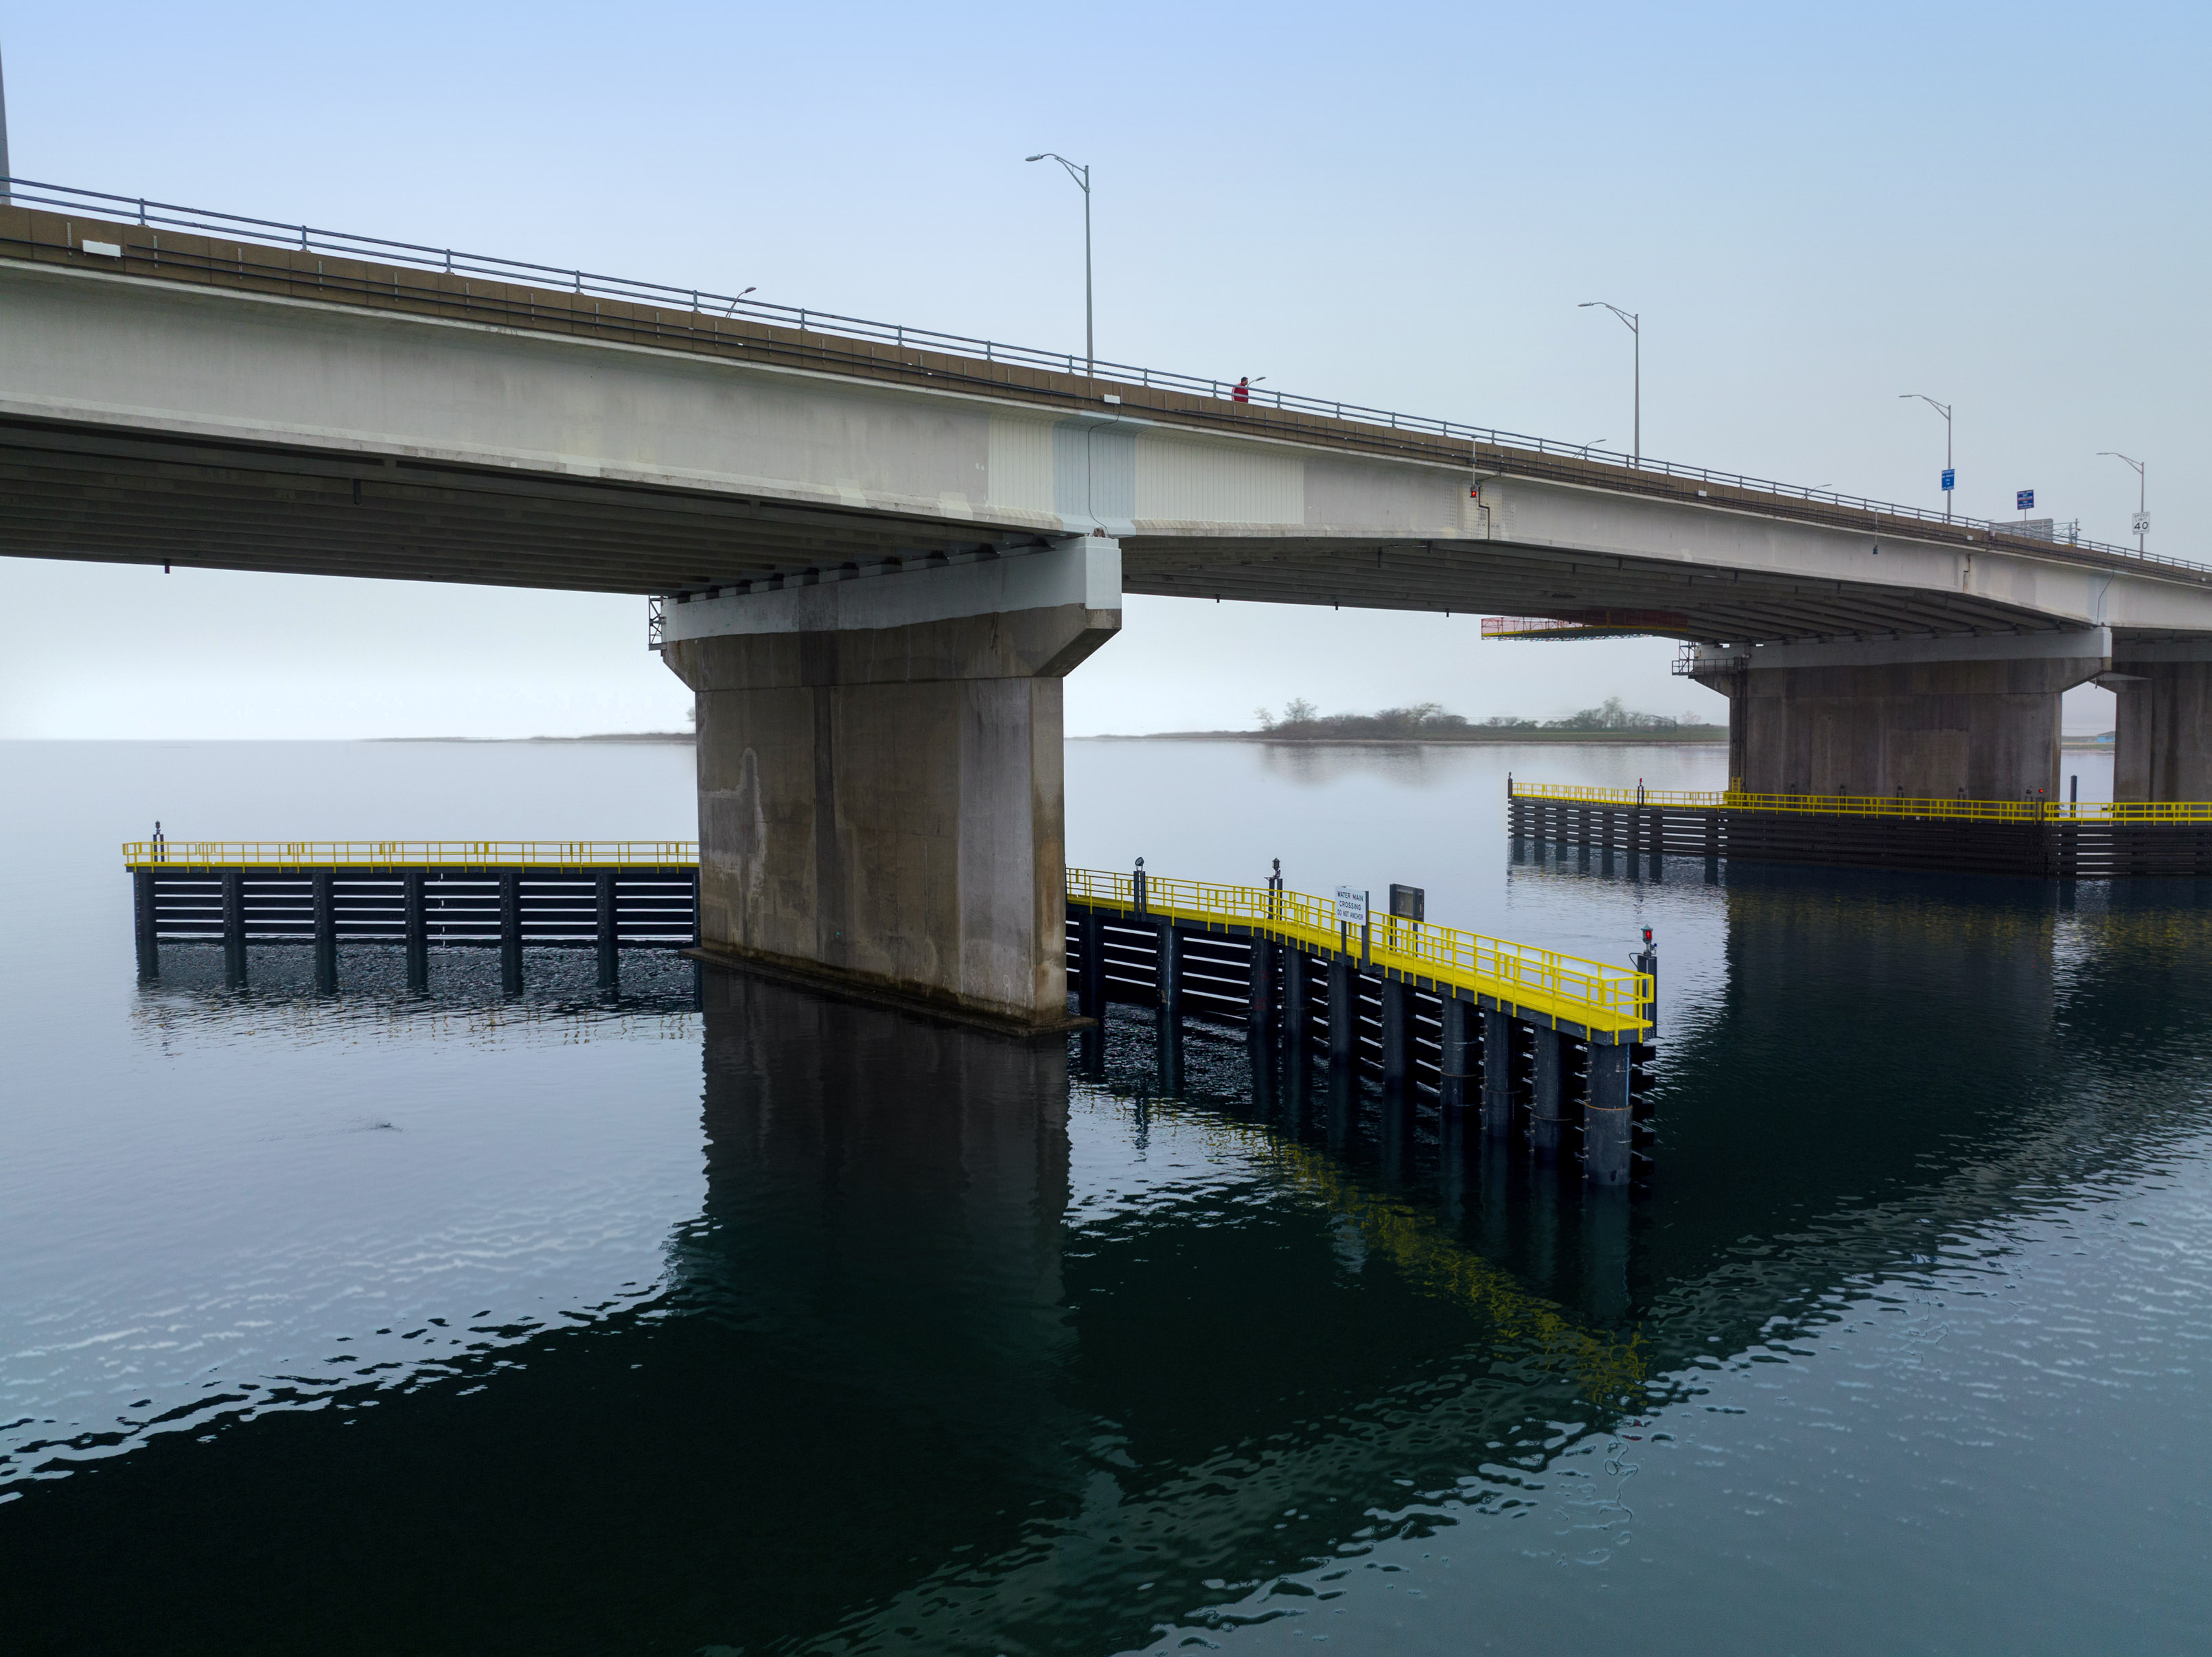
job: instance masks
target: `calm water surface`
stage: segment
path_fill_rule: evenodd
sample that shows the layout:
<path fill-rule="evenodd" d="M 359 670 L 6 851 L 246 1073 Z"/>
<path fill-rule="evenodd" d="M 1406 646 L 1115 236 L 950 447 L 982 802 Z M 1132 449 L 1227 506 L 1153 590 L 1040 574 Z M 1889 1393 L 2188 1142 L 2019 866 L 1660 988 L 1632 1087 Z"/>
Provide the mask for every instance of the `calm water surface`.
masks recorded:
<path fill-rule="evenodd" d="M 136 984 L 118 843 L 153 819 L 182 835 L 688 837 L 690 750 L 596 745 L 7 745 L 0 759 L 0 1626 L 9 1651 L 1097 1654 L 1180 1651 L 2201 1651 L 2212 1565 L 2212 890 L 2187 881 L 2082 887 L 1672 863 L 1656 878 L 1516 857 L 1501 833 L 1503 777 L 1716 786 L 1720 749 L 1373 750 L 1089 741 L 1068 748 L 1072 860 L 1196 875 L 1425 885 L 1431 917 L 1619 960 L 1654 926 L 1666 986 L 1652 1175 L 1632 1201 L 1595 1201 L 1529 1166 L 1254 1064 L 1240 1033 L 1194 1028 L 1166 1090 L 1148 1014 L 1116 1009 L 1102 1065 L 743 979 L 633 956 L 620 996 L 601 996 L 584 957 L 532 956 L 528 994 L 502 1001 L 488 951 L 434 957 L 430 996 L 406 992 L 395 951 L 346 954 L 337 997 L 313 996 L 304 951 L 256 950 L 250 989 L 226 990 L 214 952 L 170 947 L 158 987 Z"/>

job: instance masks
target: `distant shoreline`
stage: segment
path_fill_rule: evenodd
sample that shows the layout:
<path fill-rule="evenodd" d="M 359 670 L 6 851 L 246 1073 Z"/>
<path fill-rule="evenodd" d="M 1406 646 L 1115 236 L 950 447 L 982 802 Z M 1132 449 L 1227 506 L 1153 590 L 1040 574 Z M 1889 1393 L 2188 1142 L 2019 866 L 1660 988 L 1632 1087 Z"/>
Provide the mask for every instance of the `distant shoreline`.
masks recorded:
<path fill-rule="evenodd" d="M 637 733 L 610 733 L 571 736 L 536 735 L 526 737 L 495 738 L 472 738 L 459 736 L 394 737 L 361 739 L 368 741 L 400 743 L 464 743 L 476 745 L 503 743 L 695 743 L 696 735 L 690 732 L 644 732 Z"/>
<path fill-rule="evenodd" d="M 1142 734 L 1107 734 L 1067 739 L 1073 740 L 1127 741 L 1152 740 L 1255 742 L 1282 746 L 1361 746 L 1619 745 L 1644 746 L 1725 746 L 1729 738 L 1723 728 L 1691 728 L 1659 732 L 1488 730 L 1403 737 L 1345 735 L 1290 736 L 1262 731 L 1189 731 Z"/>
<path fill-rule="evenodd" d="M 1488 731 L 1406 737 L 1379 737 L 1340 735 L 1284 736 L 1261 731 L 1226 730 L 1096 734 L 1066 738 L 1071 741 L 1127 742 L 1156 740 L 1249 742 L 1300 746 L 1725 746 L 1729 739 L 1723 728 L 1710 727 L 1669 732 Z M 517 744 L 696 744 L 696 734 L 690 732 L 598 733 L 586 735 L 477 738 L 457 736 L 413 736 L 356 739 L 386 743 Z M 2093 737 L 2062 737 L 2062 750 L 2071 752 L 2112 752 L 2112 742 Z"/>

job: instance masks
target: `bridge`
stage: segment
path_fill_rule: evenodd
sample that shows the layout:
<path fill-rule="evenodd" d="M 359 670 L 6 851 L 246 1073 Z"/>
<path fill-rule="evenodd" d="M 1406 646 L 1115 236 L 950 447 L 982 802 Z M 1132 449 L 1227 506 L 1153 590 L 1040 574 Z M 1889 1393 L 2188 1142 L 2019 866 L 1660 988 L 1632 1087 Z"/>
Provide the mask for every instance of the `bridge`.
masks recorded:
<path fill-rule="evenodd" d="M 1222 382 L 665 286 L 15 180 L 0 228 L 0 551 L 20 556 L 638 593 L 653 600 L 652 640 L 698 698 L 702 947 L 1040 1031 L 1066 1021 L 1060 680 L 1119 631 L 1123 592 L 1470 614 L 1488 609 L 1691 643 L 1691 672 L 1729 695 L 1733 773 L 1749 791 L 2055 798 L 2061 693 L 2100 676 L 2120 690 L 2119 789 L 2130 799 L 2212 798 L 2204 706 L 2212 691 L 2212 570 L 2111 546 L 2029 539 L 2002 525 L 1265 389 L 1240 402 Z"/>

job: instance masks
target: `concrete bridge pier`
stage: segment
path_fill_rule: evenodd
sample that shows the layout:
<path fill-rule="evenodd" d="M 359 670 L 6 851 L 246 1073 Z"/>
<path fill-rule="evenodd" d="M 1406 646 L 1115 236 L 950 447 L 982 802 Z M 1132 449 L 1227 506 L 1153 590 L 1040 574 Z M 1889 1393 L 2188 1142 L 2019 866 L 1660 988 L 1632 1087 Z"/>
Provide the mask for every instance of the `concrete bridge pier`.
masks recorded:
<path fill-rule="evenodd" d="M 2198 643 L 2116 645 L 2113 669 L 2117 705 L 2113 798 L 2134 803 L 2212 801 L 2212 645 Z"/>
<path fill-rule="evenodd" d="M 696 694 L 702 954 L 1028 1035 L 1066 1027 L 1061 679 L 1120 628 L 1120 544 L 1099 532 L 1042 544 L 810 570 L 701 593 L 665 605 L 662 657 Z"/>
<path fill-rule="evenodd" d="M 1701 645 L 1692 676 L 1729 697 L 1730 775 L 1748 792 L 2008 801 L 2058 798 L 2063 691 L 2112 669 L 2111 631 L 2100 627 L 1989 635 L 1904 638 L 1739 648 Z"/>

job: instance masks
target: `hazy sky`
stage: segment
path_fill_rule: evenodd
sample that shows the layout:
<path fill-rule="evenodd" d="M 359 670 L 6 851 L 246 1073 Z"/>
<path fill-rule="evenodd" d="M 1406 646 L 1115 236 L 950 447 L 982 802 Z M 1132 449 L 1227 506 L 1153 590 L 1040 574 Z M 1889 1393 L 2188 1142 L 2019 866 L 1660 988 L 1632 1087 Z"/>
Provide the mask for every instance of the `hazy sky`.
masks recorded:
<path fill-rule="evenodd" d="M 563 6 L 58 5 L 0 3 L 13 162 L 19 175 L 685 283 L 1057 348 L 1081 345 L 1080 200 L 1062 174 L 1021 157 L 1052 148 L 1095 167 L 1099 354 L 1578 441 L 1629 437 L 1628 336 L 1586 298 L 1642 311 L 1647 454 L 1936 505 L 1942 424 L 1909 390 L 1956 402 L 1960 509 L 2002 515 L 2017 487 L 2096 539 L 2124 539 L 2136 481 L 2105 448 L 2148 460 L 2154 549 L 2209 561 L 2206 181 L 2212 8 L 2184 5 L 1164 6 Z M 687 698 L 644 648 L 641 600 L 0 560 L 0 735 L 514 734 L 677 726 Z M 1134 599 L 1122 635 L 1069 681 L 1073 732 L 1231 725 L 1301 693 L 1330 710 L 1432 699 L 1471 714 L 1555 715 L 1613 693 L 1656 712 L 1722 704 L 1666 673 L 1668 644 L 1479 645 L 1473 621 Z M 2090 691 L 2069 723 L 2107 722 L 2110 698 Z"/>

